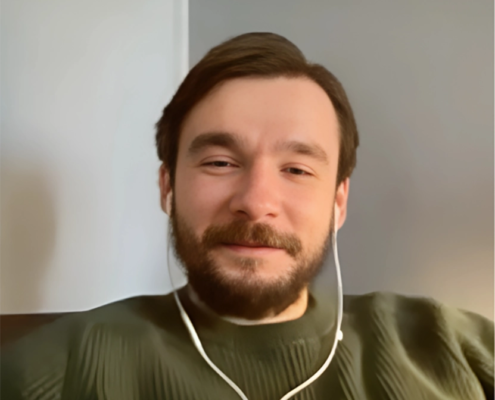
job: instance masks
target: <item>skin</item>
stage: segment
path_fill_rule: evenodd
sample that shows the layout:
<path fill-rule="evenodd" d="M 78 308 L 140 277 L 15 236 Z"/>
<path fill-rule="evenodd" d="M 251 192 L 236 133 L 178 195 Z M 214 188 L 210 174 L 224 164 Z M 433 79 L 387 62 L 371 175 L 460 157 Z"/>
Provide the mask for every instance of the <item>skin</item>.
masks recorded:
<path fill-rule="evenodd" d="M 176 211 L 199 238 L 211 224 L 223 224 L 240 218 L 253 223 L 260 222 L 267 223 L 278 231 L 297 234 L 307 255 L 320 247 L 328 236 L 333 209 L 337 230 L 346 220 L 349 179 L 344 180 L 336 189 L 339 145 L 339 130 L 337 116 L 328 95 L 316 84 L 306 78 L 241 78 L 222 83 L 192 109 L 183 124 L 179 144 L 175 186 L 173 193 Z M 221 246 L 211 254 L 227 276 L 234 279 L 241 276 L 237 260 L 241 257 L 251 257 L 261 262 L 254 272 L 256 279 L 274 280 L 294 261 L 284 250 L 257 246 L 253 243 Z M 254 323 L 269 323 L 293 320 L 303 315 L 307 306 L 307 287 L 294 303 L 276 316 L 270 316 Z M 193 152 L 191 146 L 201 135 L 221 133 L 233 139 L 229 145 L 219 144 L 203 146 Z M 167 196 L 172 193 L 168 171 L 162 166 L 159 172 L 162 210 L 167 211 Z M 291 142 L 303 143 L 298 146 L 287 146 Z"/>

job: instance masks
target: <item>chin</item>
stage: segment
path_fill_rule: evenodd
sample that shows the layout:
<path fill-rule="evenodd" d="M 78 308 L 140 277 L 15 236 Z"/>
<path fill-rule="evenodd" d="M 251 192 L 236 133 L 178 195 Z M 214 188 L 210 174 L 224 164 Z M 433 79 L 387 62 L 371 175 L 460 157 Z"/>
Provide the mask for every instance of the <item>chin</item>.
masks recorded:
<path fill-rule="evenodd" d="M 263 271 L 259 270 L 253 271 L 247 271 L 245 270 L 241 271 L 233 269 L 224 269 L 226 270 L 219 271 L 218 275 L 226 282 L 231 282 L 233 286 L 242 285 L 254 285 L 260 287 L 267 285 L 272 285 L 283 281 L 283 274 L 275 273 L 272 271 Z"/>
<path fill-rule="evenodd" d="M 263 258 L 243 257 L 230 257 L 226 259 L 219 257 L 215 259 L 215 263 L 218 274 L 224 277 L 226 281 L 243 279 L 251 282 L 256 281 L 260 283 L 273 283 L 281 280 L 287 271 L 280 271 L 280 265 L 290 265 L 290 261 L 286 260 L 268 260 Z"/>

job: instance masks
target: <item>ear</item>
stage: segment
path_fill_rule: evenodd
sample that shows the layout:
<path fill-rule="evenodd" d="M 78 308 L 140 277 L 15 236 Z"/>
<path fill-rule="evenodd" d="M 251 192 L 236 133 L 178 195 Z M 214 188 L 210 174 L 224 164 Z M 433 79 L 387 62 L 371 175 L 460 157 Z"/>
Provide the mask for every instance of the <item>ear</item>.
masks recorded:
<path fill-rule="evenodd" d="M 162 209 L 165 213 L 169 214 L 170 207 L 170 203 L 172 192 L 172 188 L 170 182 L 170 175 L 168 170 L 166 169 L 164 164 L 162 164 L 159 170 L 159 176 L 160 198 L 160 204 Z"/>
<path fill-rule="evenodd" d="M 335 212 L 334 216 L 336 224 L 338 231 L 342 227 L 346 219 L 347 213 L 347 206 L 349 190 L 350 179 L 346 178 L 345 180 L 341 182 L 337 189 L 335 196 Z"/>

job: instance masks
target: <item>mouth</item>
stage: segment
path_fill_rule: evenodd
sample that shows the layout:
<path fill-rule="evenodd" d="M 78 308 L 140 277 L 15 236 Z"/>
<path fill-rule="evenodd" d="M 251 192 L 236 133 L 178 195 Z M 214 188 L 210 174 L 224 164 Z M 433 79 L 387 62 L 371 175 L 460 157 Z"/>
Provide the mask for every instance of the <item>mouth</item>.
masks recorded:
<path fill-rule="evenodd" d="M 277 247 L 269 246 L 268 246 L 262 243 L 256 242 L 238 241 L 240 242 L 224 243 L 223 242 L 224 245 L 241 246 L 253 248 L 275 248 Z"/>
<path fill-rule="evenodd" d="M 233 243 L 222 243 L 222 247 L 239 254 L 245 255 L 258 256 L 268 255 L 277 252 L 283 251 L 283 249 L 275 247 L 271 247 L 261 243 L 251 242 L 237 242 Z"/>

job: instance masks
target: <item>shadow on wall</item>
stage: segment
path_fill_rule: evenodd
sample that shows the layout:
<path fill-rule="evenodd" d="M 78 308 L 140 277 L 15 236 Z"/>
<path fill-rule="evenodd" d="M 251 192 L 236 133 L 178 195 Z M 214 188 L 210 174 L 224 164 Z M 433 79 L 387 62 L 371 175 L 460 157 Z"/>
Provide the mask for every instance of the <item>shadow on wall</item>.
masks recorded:
<path fill-rule="evenodd" d="M 20 170 L 13 168 L 7 162 L 2 164 L 1 245 L 1 267 L 0 298 L 2 309 L 2 314 L 11 313 L 33 312 L 33 310 L 39 310 L 43 302 L 42 293 L 43 279 L 50 265 L 54 250 L 56 229 L 54 198 L 47 178 L 42 168 L 38 169 L 33 168 Z"/>

